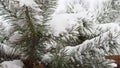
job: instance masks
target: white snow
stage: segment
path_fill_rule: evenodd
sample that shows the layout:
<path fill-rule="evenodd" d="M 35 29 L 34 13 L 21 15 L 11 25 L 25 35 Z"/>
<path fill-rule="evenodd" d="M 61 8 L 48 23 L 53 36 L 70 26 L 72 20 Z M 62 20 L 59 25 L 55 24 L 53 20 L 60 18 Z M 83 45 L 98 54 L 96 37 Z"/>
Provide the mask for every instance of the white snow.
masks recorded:
<path fill-rule="evenodd" d="M 93 13 L 95 14 L 97 12 L 101 12 L 101 9 L 102 11 L 104 7 L 105 9 L 105 5 L 102 3 L 106 3 L 106 5 L 109 5 L 112 0 L 58 0 L 58 4 L 57 9 L 55 13 L 57 14 L 61 13 L 65 13 L 65 12 L 69 11 L 69 8 L 72 9 L 73 12 L 76 12 L 74 13 L 79 12 L 89 11 L 91 13 L 95 12 Z M 76 8 L 76 6 L 77 6 L 77 7 Z M 97 10 L 96 11 L 96 9 L 97 9 Z M 75 10 L 76 11 L 74 11 L 74 10 Z"/>
<path fill-rule="evenodd" d="M 19 55 L 20 53 L 20 51 L 16 49 L 11 47 L 8 45 L 7 45 L 0 43 L 1 49 L 0 47 L 0 51 L 2 48 L 2 50 L 4 53 L 9 55 L 10 54 L 14 52 L 14 55 Z"/>
<path fill-rule="evenodd" d="M 50 22 L 50 25 L 53 30 L 54 35 L 58 36 L 60 33 L 66 32 L 66 29 L 70 29 L 71 28 L 75 25 L 77 25 L 76 18 L 75 20 L 76 16 L 73 14 L 61 14 L 53 16 L 53 18 Z"/>
<path fill-rule="evenodd" d="M 14 32 L 13 34 L 9 39 L 10 43 L 16 43 L 20 41 L 23 37 L 22 33 L 21 35 L 18 31 Z"/>
<path fill-rule="evenodd" d="M 2 29 L 5 33 L 6 37 L 7 36 L 12 32 L 12 28 L 11 24 L 5 21 L 1 15 L 0 18 L 0 29 Z"/>
<path fill-rule="evenodd" d="M 14 60 L 12 61 L 5 61 L 1 63 L 1 68 L 23 68 L 24 65 L 21 60 Z"/>
<path fill-rule="evenodd" d="M 119 40 L 120 36 L 118 36 L 120 31 L 120 27 L 118 23 L 115 22 L 103 24 L 98 24 L 96 17 L 103 13 L 104 7 L 106 10 L 106 6 L 109 6 L 111 4 L 112 0 L 58 0 L 58 5 L 55 12 L 52 17 L 52 20 L 47 24 L 50 24 L 51 29 L 52 27 L 52 32 L 55 36 L 59 36 L 59 34 L 66 33 L 69 31 L 67 29 L 71 30 L 73 27 L 73 25 L 75 30 L 78 26 L 79 27 L 81 28 L 81 32 L 84 32 L 80 34 L 85 35 L 87 32 L 87 35 L 98 35 L 98 36 L 92 39 L 88 40 L 87 40 L 81 44 L 80 45 L 76 45 L 76 47 L 70 47 L 72 46 L 65 47 L 67 51 L 68 54 L 72 53 L 79 48 L 79 52 L 82 52 L 80 51 L 86 49 L 87 45 L 90 44 L 97 44 L 99 40 L 100 36 L 101 38 L 100 42 L 106 41 L 107 42 L 108 42 L 109 36 L 110 34 L 113 37 L 115 37 L 114 41 L 111 41 L 111 43 L 113 43 L 117 42 L 119 45 L 120 38 Z M 91 26 L 89 26 L 93 28 L 89 28 L 91 30 L 86 29 L 83 24 L 82 20 L 86 20 L 87 25 L 88 24 L 91 24 Z M 105 45 L 109 43 L 107 43 L 102 43 L 106 46 L 103 47 L 106 47 L 106 51 L 110 51 L 109 46 Z M 102 54 L 104 54 L 104 51 L 99 50 L 95 49 L 97 51 L 101 51 Z M 91 31 L 91 32 L 88 31 L 92 30 Z M 78 6 L 80 7 L 75 7 Z M 67 12 L 70 11 L 72 12 Z M 75 31 L 74 29 L 73 32 Z M 95 45 L 90 45 L 93 46 Z M 96 43 L 95 41 L 96 39 Z M 83 30 L 85 31 L 82 31 Z"/>
<path fill-rule="evenodd" d="M 33 0 L 28 0 L 30 1 L 26 0 L 16 0 L 19 1 L 20 7 L 25 6 L 23 5 L 30 7 L 34 9 L 34 10 L 41 11 L 39 7 L 38 9 L 39 5 Z"/>
<path fill-rule="evenodd" d="M 104 32 L 108 31 L 108 30 L 112 32 L 116 32 L 120 30 L 119 28 L 120 28 L 119 24 L 115 22 L 113 22 L 111 23 L 100 24 L 96 24 L 96 28 L 102 32 Z"/>
<path fill-rule="evenodd" d="M 64 51 L 65 51 L 67 55 L 73 55 L 74 53 L 75 51 L 76 53 L 76 49 L 78 46 L 77 47 L 71 46 L 66 46 Z"/>
<path fill-rule="evenodd" d="M 73 28 L 79 27 L 78 26 L 83 28 L 83 26 L 80 26 L 84 24 L 82 22 L 78 23 L 78 19 L 80 20 L 84 19 L 90 22 L 91 21 L 92 23 L 91 24 L 97 23 L 96 20 L 97 20 L 96 17 L 100 15 L 99 14 L 105 13 L 103 11 L 103 9 L 107 7 L 104 6 L 108 5 L 107 6 L 111 3 L 112 0 L 58 0 L 58 6 L 57 6 L 55 11 L 52 17 L 52 20 L 47 24 L 50 24 L 50 26 L 52 29 L 52 33 L 57 36 L 60 34 L 64 33 L 65 31 L 67 34 L 67 30 L 65 29 L 71 29 L 74 27 L 72 26 L 76 26 Z M 94 30 L 94 26 L 92 26 L 93 28 Z M 86 32 L 89 32 L 86 30 L 85 28 Z"/>
<path fill-rule="evenodd" d="M 50 59 L 54 56 L 49 52 L 45 54 L 42 56 L 42 62 L 47 62 L 48 63 L 52 61 L 52 59 Z"/>
<path fill-rule="evenodd" d="M 112 67 L 117 67 L 117 64 L 113 63 L 107 65 L 110 65 Z"/>
<path fill-rule="evenodd" d="M 30 1 L 26 0 L 17 0 L 20 2 L 20 6 L 24 6 L 24 5 L 32 7 L 35 6 L 39 6 L 33 1 L 35 0 L 28 0 Z"/>
<path fill-rule="evenodd" d="M 75 46 L 74 47 L 70 46 L 65 47 L 65 51 L 66 51 L 68 55 L 70 55 L 74 53 L 78 53 L 81 54 L 81 52 L 85 50 L 88 47 L 90 47 L 97 52 L 101 53 L 99 54 L 104 54 L 106 53 L 102 50 L 97 48 L 93 48 L 99 43 L 100 43 L 99 46 L 103 46 L 107 49 L 105 50 L 108 51 L 110 50 L 108 43 L 108 40 L 111 38 L 109 37 L 110 35 L 115 39 L 111 41 L 111 44 L 117 43 L 120 44 L 120 38 L 119 34 L 120 32 L 120 28 L 119 24 L 114 22 L 110 23 L 102 24 L 98 24 L 96 21 L 96 17 L 100 15 L 98 14 L 104 13 L 103 10 L 105 8 L 106 8 L 105 6 L 110 4 L 112 0 L 59 0 L 58 3 L 58 5 L 55 11 L 55 12 L 52 17 L 52 21 L 51 19 L 48 24 L 50 25 L 52 33 L 56 36 L 59 36 L 59 34 L 66 33 L 68 33 L 68 29 L 71 30 L 72 30 L 74 26 L 74 28 L 73 32 L 78 28 L 76 27 L 80 27 L 82 31 L 84 29 L 85 32 L 80 34 L 84 34 L 84 36 L 86 31 L 88 35 L 97 34 L 98 36 L 89 40 L 84 41 L 83 43 Z M 13 61 L 6 61 L 2 63 L 2 67 L 5 68 L 21 68 L 23 67 L 23 63 L 19 60 L 15 60 Z M 40 6 L 36 4 L 34 0 L 17 0 L 21 3 L 20 4 L 21 7 L 25 5 L 26 6 L 30 7 L 38 11 L 38 8 L 36 7 Z M 42 61 L 49 62 L 51 61 L 51 58 L 52 54 L 48 53 L 41 57 L 43 58 Z M 4 27 L 7 35 L 9 35 L 11 26 L 8 26 L 11 24 L 4 23 L 2 26 Z M 86 20 L 86 21 L 87 24 L 91 24 L 90 28 L 91 32 L 84 27 L 82 20 Z M 11 37 L 10 36 L 10 40 L 14 42 L 22 36 L 20 34 L 20 37 L 16 35 L 15 35 Z M 5 51 L 6 53 L 11 50 L 8 46 L 4 46 L 5 50 Z M 45 49 L 48 49 L 53 46 L 50 46 Z M 112 66 L 116 66 L 116 64 L 111 64 Z M 38 18 L 37 15 L 36 18 Z M 8 49 L 10 50 L 6 51 Z M 99 34 L 101 35 L 98 35 Z"/>

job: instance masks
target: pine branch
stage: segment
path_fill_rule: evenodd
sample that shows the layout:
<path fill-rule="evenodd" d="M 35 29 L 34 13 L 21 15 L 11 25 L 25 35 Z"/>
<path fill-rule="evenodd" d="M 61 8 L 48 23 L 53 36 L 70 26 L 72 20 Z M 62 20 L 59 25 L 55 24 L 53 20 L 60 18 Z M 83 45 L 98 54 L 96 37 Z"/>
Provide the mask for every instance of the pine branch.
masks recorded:
<path fill-rule="evenodd" d="M 30 36 L 29 40 L 31 41 L 31 44 L 30 43 L 29 41 L 28 44 L 29 44 L 32 45 L 28 48 L 30 52 L 28 52 L 29 58 L 33 59 L 35 62 L 36 55 L 37 57 L 36 50 L 37 50 L 36 47 L 39 46 L 38 43 L 39 40 L 37 35 L 36 32 L 36 31 L 31 18 L 29 14 L 29 10 L 27 6 L 26 8 L 26 12 L 25 10 L 26 19 L 28 24 L 28 27 L 30 32 Z M 26 40 L 27 40 L 27 39 L 26 38 Z"/>
<path fill-rule="evenodd" d="M 0 3 L 6 12 L 10 13 L 11 16 L 17 18 L 16 14 L 12 12 L 12 11 L 7 8 L 9 7 L 4 4 L 6 2 L 1 0 L 0 1 Z M 9 2 L 9 1 L 8 0 L 8 2 Z"/>

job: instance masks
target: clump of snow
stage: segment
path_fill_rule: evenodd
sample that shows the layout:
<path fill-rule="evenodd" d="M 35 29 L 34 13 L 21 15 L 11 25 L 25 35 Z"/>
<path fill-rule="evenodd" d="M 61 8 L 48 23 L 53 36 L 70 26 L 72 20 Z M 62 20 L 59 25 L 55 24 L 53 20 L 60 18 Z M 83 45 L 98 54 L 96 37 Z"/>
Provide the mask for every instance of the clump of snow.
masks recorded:
<path fill-rule="evenodd" d="M 88 35 L 91 35 L 91 33 L 94 33 L 95 29 L 94 31 L 95 27 L 94 29 L 95 25 L 94 27 L 94 20 L 93 22 L 94 18 L 94 16 L 93 18 L 90 14 L 89 16 L 86 12 L 84 13 L 80 13 L 72 14 L 74 13 L 67 14 L 69 13 L 57 14 L 53 15 L 52 20 L 48 23 L 52 29 L 52 33 L 56 36 L 58 36 L 58 35 L 63 33 L 67 33 L 69 29 L 72 33 L 73 32 L 76 31 L 78 27 L 81 29 L 78 29 L 82 32 L 83 31 L 82 35 L 83 33 L 85 35 L 87 31 Z M 85 25 L 90 25 L 86 27 Z M 91 28 L 88 28 L 89 27 Z"/>
<path fill-rule="evenodd" d="M 52 54 L 48 52 L 49 53 L 47 53 L 42 56 L 42 60 L 43 62 L 47 62 L 48 63 L 52 61 L 52 59 L 51 59 L 53 55 Z"/>
<path fill-rule="evenodd" d="M 112 67 L 117 67 L 117 64 L 113 63 L 107 65 L 110 65 Z"/>
<path fill-rule="evenodd" d="M 33 0 L 28 0 L 30 1 L 26 0 L 16 0 L 19 1 L 20 7 L 24 6 L 24 5 L 32 8 L 38 11 L 41 11 L 39 7 L 38 9 L 39 5 Z"/>
<path fill-rule="evenodd" d="M 120 26 L 119 25 L 118 23 L 113 22 L 111 23 L 100 24 L 96 24 L 96 28 L 102 32 L 105 32 L 109 30 L 110 31 L 115 33 L 115 32 L 119 31 Z"/>
<path fill-rule="evenodd" d="M 76 47 L 69 46 L 65 47 L 65 49 L 67 53 L 67 54 L 71 55 L 71 54 L 79 52 L 79 53 L 83 53 L 81 52 L 87 49 L 86 48 L 90 47 L 91 48 L 97 52 L 100 52 L 100 54 L 104 54 L 106 53 L 102 50 L 98 48 L 95 48 L 100 46 L 101 48 L 101 46 L 107 49 L 104 50 L 109 51 L 110 49 L 110 45 L 108 44 L 112 43 L 110 44 L 119 46 L 120 42 L 119 44 L 120 38 L 120 34 L 119 36 L 120 32 L 120 28 L 119 24 L 115 23 L 108 23 L 106 24 L 97 24 L 96 27 L 97 25 L 96 29 L 97 29 L 102 33 L 99 33 L 99 35 L 89 40 L 84 41 L 83 43 L 75 46 Z M 119 48 L 118 51 L 120 54 Z"/>
<path fill-rule="evenodd" d="M 18 31 L 14 32 L 14 33 L 9 39 L 10 43 L 16 43 L 20 41 L 23 37 L 23 35 L 18 32 L 20 31 Z"/>
<path fill-rule="evenodd" d="M 1 63 L 1 67 L 4 68 L 23 68 L 24 65 L 21 60 L 15 60 L 11 61 L 5 61 Z"/>
<path fill-rule="evenodd" d="M 24 5 L 32 7 L 34 6 L 38 6 L 35 2 L 34 0 L 28 0 L 30 1 L 26 0 L 17 0 L 20 2 L 20 6 L 24 6 Z"/>
<path fill-rule="evenodd" d="M 65 51 L 67 55 L 73 55 L 74 53 L 75 51 L 76 53 L 76 47 L 72 46 L 74 47 L 70 46 L 66 46 L 64 50 Z"/>
<path fill-rule="evenodd" d="M 0 20 L 0 29 L 2 29 L 2 30 L 7 37 L 13 30 L 13 26 L 11 26 L 11 24 L 5 21 L 1 18 L 0 17 L 1 22 Z"/>
<path fill-rule="evenodd" d="M 1 50 L 6 54 L 8 55 L 14 52 L 14 55 L 19 55 L 20 53 L 20 51 L 15 49 L 16 48 L 13 48 L 7 45 L 0 43 L 1 47 L 0 50 Z"/>
<path fill-rule="evenodd" d="M 66 32 L 66 29 L 70 29 L 71 28 L 75 25 L 77 25 L 76 18 L 75 20 L 76 16 L 72 14 L 73 15 L 69 14 L 59 14 L 61 15 L 57 15 L 53 16 L 53 19 L 49 22 L 51 23 L 49 23 L 51 27 L 53 30 L 53 34 L 57 36 L 61 33 Z"/>
<path fill-rule="evenodd" d="M 94 12 L 94 14 L 98 12 L 102 12 L 100 11 L 103 10 L 105 6 L 108 6 L 111 2 L 113 0 L 58 0 L 58 4 L 57 9 L 55 13 L 59 14 L 60 13 L 65 13 L 71 11 L 74 13 L 78 12 L 82 12 L 87 11 L 91 13 Z M 96 10 L 97 8 L 97 12 Z M 104 4 L 105 3 L 107 4 Z"/>
<path fill-rule="evenodd" d="M 89 24 L 95 25 L 93 24 L 98 22 L 96 22 L 97 20 L 97 16 L 98 16 L 103 13 L 104 8 L 107 8 L 104 6 L 108 6 L 110 5 L 112 0 L 58 0 L 58 6 L 57 6 L 55 11 L 52 17 L 52 20 L 49 22 L 50 26 L 51 27 L 53 32 L 52 33 L 57 36 L 60 34 L 65 33 L 63 32 L 67 33 L 67 30 L 66 29 L 72 30 L 70 29 L 75 28 L 79 26 L 79 27 L 83 29 L 80 30 L 83 30 L 84 32 L 84 30 L 89 33 L 88 35 L 90 34 L 91 35 L 88 29 L 84 29 L 83 25 L 82 27 L 83 23 L 83 22 L 79 20 L 83 20 L 84 19 L 88 21 L 88 25 Z M 96 33 L 92 31 L 94 31 L 94 27 L 95 27 L 97 26 L 92 26 L 93 30 L 89 28 L 92 32 L 92 33 Z M 79 21 L 81 22 L 79 24 L 78 20 Z M 74 26 L 76 27 L 73 27 Z"/>

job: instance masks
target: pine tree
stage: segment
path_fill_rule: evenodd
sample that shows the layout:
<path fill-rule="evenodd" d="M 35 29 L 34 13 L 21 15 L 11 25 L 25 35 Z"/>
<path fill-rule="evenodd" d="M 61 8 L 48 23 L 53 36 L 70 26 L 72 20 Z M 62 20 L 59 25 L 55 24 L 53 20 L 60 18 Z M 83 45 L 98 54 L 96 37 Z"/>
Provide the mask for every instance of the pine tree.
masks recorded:
<path fill-rule="evenodd" d="M 55 12 L 55 16 L 52 22 L 56 22 L 53 24 L 53 23 L 50 25 L 56 25 L 54 28 L 56 28 L 55 30 L 57 30 L 56 26 L 60 26 L 56 24 L 63 22 L 64 25 L 59 25 L 65 30 L 62 30 L 58 31 L 58 33 L 55 32 L 55 35 L 56 33 L 58 37 L 59 36 L 57 40 L 61 46 L 62 48 L 65 52 L 65 54 L 69 55 L 69 62 L 72 63 L 73 67 L 74 68 L 113 68 L 111 65 L 114 61 L 106 59 L 105 56 L 109 55 L 120 54 L 118 53 L 119 45 L 119 41 L 116 40 L 119 40 L 119 32 L 120 32 L 119 28 L 120 28 L 118 24 L 114 23 L 110 23 L 112 22 L 116 19 L 114 18 L 110 19 L 111 17 L 111 11 L 114 10 L 113 8 L 116 4 L 113 5 L 112 3 L 116 1 L 111 0 L 105 1 L 105 4 L 103 1 L 102 9 L 104 10 L 98 10 L 98 7 L 101 8 L 99 4 L 99 7 L 97 4 L 95 7 L 97 6 L 97 8 L 95 8 L 94 14 L 91 12 L 90 7 L 87 6 L 90 4 L 86 3 L 89 1 L 87 0 L 69 0 L 63 1 L 65 0 L 59 0 L 57 9 Z M 108 14 L 108 16 L 106 17 L 103 16 L 106 15 L 102 13 L 107 13 L 106 10 L 111 10 Z M 104 22 L 108 24 L 101 24 L 99 23 L 103 23 Z M 113 16 L 116 16 L 116 18 L 118 13 L 115 13 L 117 14 Z M 119 10 L 114 11 L 116 12 L 119 12 Z M 101 18 L 102 16 L 102 19 L 101 20 L 97 18 Z M 84 16 L 82 16 L 82 13 L 84 13 Z M 57 17 L 61 19 L 59 19 L 55 18 Z M 71 24 L 71 20 L 72 22 L 72 27 Z M 78 10 L 80 9 L 84 9 L 82 10 Z M 105 19 L 105 18 L 109 18 L 109 19 Z M 109 20 L 109 24 L 107 23 Z M 71 26 L 71 28 L 68 27 Z M 98 12 L 95 11 L 97 10 Z M 110 26 L 113 25 L 115 26 Z M 79 9 L 78 8 L 79 5 Z M 85 12 L 82 12 L 83 11 Z M 104 15 L 101 15 L 102 14 Z M 63 18 L 60 18 L 61 17 Z M 64 24 L 65 23 L 67 24 Z M 70 26 L 67 26 L 68 25 Z M 59 27 L 58 29 L 59 30 Z"/>
<path fill-rule="evenodd" d="M 7 44 L 3 41 L 7 41 L 8 44 L 15 48 L 19 48 L 17 49 L 21 51 L 20 52 L 24 54 L 27 58 L 28 59 L 22 59 L 27 68 L 32 68 L 39 63 L 37 62 L 40 61 L 41 61 L 41 56 L 47 51 L 43 50 L 45 49 L 45 42 L 49 42 L 50 35 L 48 34 L 46 26 L 48 25 L 44 24 L 50 19 L 50 17 L 49 15 L 54 11 L 50 8 L 53 8 L 52 3 L 53 2 L 55 1 L 41 0 L 36 0 L 36 2 L 32 0 L 30 0 L 31 2 L 22 3 L 22 0 L 21 1 L 13 0 L 15 1 L 11 0 L 0 0 L 1 6 L 1 15 L 5 16 L 4 17 L 4 21 L 5 20 L 10 23 L 13 27 L 11 28 L 13 29 L 10 34 L 5 37 L 9 38 L 2 41 L 4 42 L 2 43 Z M 17 39 L 15 38 L 18 37 Z"/>
<path fill-rule="evenodd" d="M 12 53 L 6 54 L 3 49 L 1 44 L 1 46 L 0 47 L 0 59 L 1 61 L 14 59 L 17 58 L 22 60 L 25 65 L 25 68 L 32 68 L 37 67 L 39 66 L 39 62 L 44 62 L 46 67 L 47 68 L 113 68 L 111 65 L 114 61 L 106 59 L 105 56 L 110 55 L 112 55 L 118 52 L 119 46 L 119 38 L 120 38 L 119 34 L 120 30 L 119 29 L 119 25 L 114 23 L 110 24 L 107 23 L 106 25 L 100 23 L 112 22 L 116 19 L 114 18 L 111 19 L 112 13 L 111 15 L 112 10 L 116 10 L 115 13 L 116 13 L 115 18 L 119 16 L 116 16 L 119 12 L 120 11 L 116 9 L 119 8 L 118 4 L 115 4 L 115 1 L 112 0 L 104 1 L 102 5 L 102 10 L 100 6 L 96 5 L 94 10 L 93 11 L 89 9 L 88 4 L 89 6 L 89 0 L 59 0 L 57 6 L 56 4 L 56 0 L 28 0 L 31 2 L 27 2 L 27 0 L 0 0 L 0 14 L 4 20 L 5 22 L 11 26 L 8 30 L 10 31 L 6 32 L 6 28 L 0 28 L 0 41 L 1 43 L 6 45 L 13 49 Z M 44 56 L 46 53 L 50 53 L 50 62 L 47 62 L 43 61 Z M 8 57 L 14 56 L 15 54 L 15 58 L 11 58 Z M 107 14 L 106 14 L 109 9 L 111 11 Z M 16 57 L 16 51 L 19 55 Z M 48 50 L 45 46 L 49 46 Z M 104 15 L 104 14 L 109 15 L 106 17 Z M 104 19 L 108 17 L 110 19 Z M 6 58 L 4 60 L 2 59 L 1 58 Z M 113 6 L 117 6 L 117 8 L 115 7 Z M 110 25 L 114 25 L 113 27 Z M 6 59 L 7 56 L 8 59 Z M 59 27 L 58 29 L 56 28 Z M 20 57 L 22 56 L 23 58 Z M 45 59 L 48 61 L 46 58 Z"/>

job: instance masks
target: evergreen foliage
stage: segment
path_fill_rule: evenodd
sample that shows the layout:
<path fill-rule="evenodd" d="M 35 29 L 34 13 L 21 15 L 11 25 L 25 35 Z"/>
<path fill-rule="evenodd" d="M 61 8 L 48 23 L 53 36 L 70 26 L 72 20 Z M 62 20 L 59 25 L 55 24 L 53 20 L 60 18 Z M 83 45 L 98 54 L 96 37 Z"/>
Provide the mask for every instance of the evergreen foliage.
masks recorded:
<path fill-rule="evenodd" d="M 66 32 L 63 32 L 56 36 L 50 31 L 52 31 L 48 23 L 50 23 L 54 16 L 58 14 L 58 18 L 61 18 L 59 17 L 60 13 L 62 15 L 59 11 L 54 9 L 60 6 L 56 6 L 56 1 L 58 0 L 30 0 L 31 2 L 33 1 L 33 3 L 27 3 L 20 4 L 22 3 L 20 2 L 25 0 L 19 0 L 21 1 L 16 0 L 0 0 L 0 14 L 5 22 L 11 26 L 10 31 L 6 32 L 5 33 L 5 28 L 0 25 L 0 62 L 2 62 L 6 60 L 13 60 L 17 58 L 18 59 L 22 60 L 25 65 L 26 68 L 33 68 L 37 66 L 39 66 L 39 62 L 44 63 L 45 66 L 51 68 L 113 68 L 111 65 L 114 61 L 106 59 L 105 56 L 109 55 L 113 55 L 118 52 L 119 45 L 120 45 L 118 41 L 120 37 L 119 34 L 120 30 L 116 29 L 118 30 L 113 29 L 114 32 L 107 28 L 106 30 L 102 30 L 102 27 L 99 27 L 100 23 L 112 22 L 118 17 L 119 11 L 119 7 L 118 3 L 116 6 L 115 2 L 117 1 L 111 0 L 108 5 L 108 3 L 104 4 L 103 13 L 99 13 L 98 16 L 94 17 L 95 16 L 89 16 L 93 19 L 89 19 L 83 18 L 79 16 L 79 12 L 81 12 L 81 10 L 76 10 L 76 4 L 80 7 L 79 3 L 80 4 L 84 4 L 84 0 L 67 0 L 64 2 L 70 2 L 63 6 L 67 6 L 63 12 L 62 10 L 63 16 L 64 19 L 65 14 L 71 17 L 65 18 L 68 22 L 74 20 L 72 21 L 77 22 L 77 24 L 72 26 L 72 28 L 65 28 Z M 50 57 L 51 62 L 44 62 L 43 60 L 44 54 L 48 53 L 48 52 L 53 55 L 51 56 Z M 10 52 L 6 53 L 4 49 L 4 45 L 8 46 L 12 48 Z M 85 7 L 85 9 L 87 9 L 86 5 L 82 5 L 81 7 Z M 71 19 L 72 16 L 75 16 L 75 19 Z M 61 19 L 59 20 L 63 20 L 59 22 L 64 22 L 64 20 Z M 114 15 L 111 13 L 115 13 L 114 17 L 111 17 Z M 47 46 L 49 46 L 48 50 Z M 88 12 L 86 15 L 89 14 Z M 104 16 L 108 15 L 107 16 L 107 17 Z M 97 24 L 95 23 L 98 22 Z"/>

